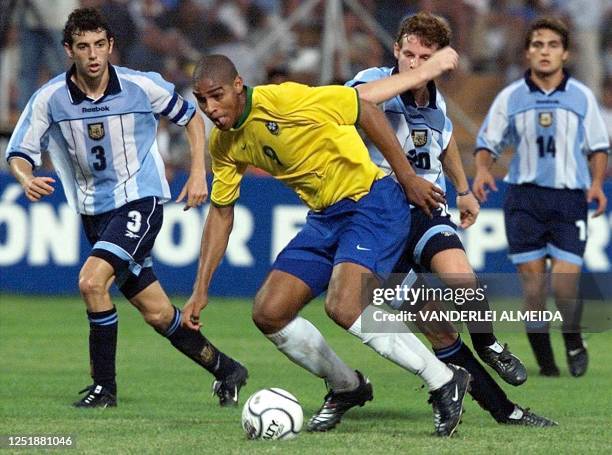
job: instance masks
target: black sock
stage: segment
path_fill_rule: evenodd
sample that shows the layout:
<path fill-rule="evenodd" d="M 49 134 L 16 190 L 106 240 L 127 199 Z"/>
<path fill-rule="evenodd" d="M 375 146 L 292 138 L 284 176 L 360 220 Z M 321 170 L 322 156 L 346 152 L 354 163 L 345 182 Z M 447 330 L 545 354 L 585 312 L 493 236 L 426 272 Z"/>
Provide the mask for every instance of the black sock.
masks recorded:
<path fill-rule="evenodd" d="M 550 335 L 548 331 L 548 325 L 542 326 L 526 325 L 528 339 L 540 369 L 551 370 L 557 369 L 555 362 L 550 339 Z"/>
<path fill-rule="evenodd" d="M 497 340 L 494 334 L 490 332 L 488 333 L 474 333 L 470 332 L 470 336 L 474 347 L 477 351 L 481 351 L 485 348 L 494 344 Z"/>
<path fill-rule="evenodd" d="M 581 334 L 579 333 L 564 333 L 562 334 L 567 352 L 576 350 L 584 347 Z"/>
<path fill-rule="evenodd" d="M 199 332 L 186 328 L 181 325 L 181 311 L 174 306 L 174 315 L 173 320 L 170 325 L 163 334 L 171 343 L 178 350 L 214 375 L 216 379 L 222 379 L 233 372 L 236 363 L 230 358 L 220 351 Z"/>
<path fill-rule="evenodd" d="M 467 327 L 469 331 L 473 346 L 477 351 L 481 351 L 485 348 L 494 344 L 497 340 L 493 333 L 493 326 L 491 321 L 488 321 L 484 315 L 491 309 L 488 301 L 486 297 L 481 299 L 475 297 L 467 299 L 459 309 L 465 309 L 471 311 L 478 311 L 479 316 L 477 320 L 466 323 Z"/>
<path fill-rule="evenodd" d="M 116 372 L 115 365 L 117 341 L 118 323 L 118 317 L 115 306 L 110 310 L 99 312 L 87 312 L 90 325 L 89 344 L 91 375 L 95 384 L 101 385 L 109 390 L 112 394 L 116 394 Z"/>
<path fill-rule="evenodd" d="M 514 410 L 515 406 L 507 397 L 505 393 L 486 370 L 478 361 L 474 356 L 470 349 L 465 345 L 459 337 L 454 344 L 446 348 L 434 351 L 437 357 L 446 364 L 451 363 L 464 368 L 471 374 L 472 380 L 470 393 L 482 408 L 488 411 L 494 418 L 497 422 L 505 421 Z"/>

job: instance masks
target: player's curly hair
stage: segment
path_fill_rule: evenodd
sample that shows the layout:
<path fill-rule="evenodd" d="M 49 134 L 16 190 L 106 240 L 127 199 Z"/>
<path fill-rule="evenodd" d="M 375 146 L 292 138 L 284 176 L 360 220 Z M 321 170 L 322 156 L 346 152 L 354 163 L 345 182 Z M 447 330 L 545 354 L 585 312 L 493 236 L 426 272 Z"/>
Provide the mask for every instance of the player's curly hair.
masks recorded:
<path fill-rule="evenodd" d="M 73 36 L 88 31 L 106 31 L 107 39 L 115 38 L 105 18 L 97 9 L 91 8 L 79 8 L 72 11 L 68 18 L 63 31 L 63 43 L 71 47 L 73 43 Z"/>
<path fill-rule="evenodd" d="M 448 46 L 452 37 L 452 33 L 448 22 L 442 17 L 425 12 L 420 12 L 404 19 L 401 23 L 395 40 L 398 45 L 401 46 L 403 38 L 408 35 L 416 35 L 424 45 L 429 47 L 436 45 L 440 48 Z"/>
<path fill-rule="evenodd" d="M 533 35 L 536 30 L 548 29 L 556 33 L 561 37 L 561 41 L 564 49 L 569 49 L 569 31 L 565 23 L 559 19 L 551 17 L 542 17 L 531 23 L 527 31 L 524 44 L 525 49 L 526 51 L 529 47 L 533 38 Z"/>

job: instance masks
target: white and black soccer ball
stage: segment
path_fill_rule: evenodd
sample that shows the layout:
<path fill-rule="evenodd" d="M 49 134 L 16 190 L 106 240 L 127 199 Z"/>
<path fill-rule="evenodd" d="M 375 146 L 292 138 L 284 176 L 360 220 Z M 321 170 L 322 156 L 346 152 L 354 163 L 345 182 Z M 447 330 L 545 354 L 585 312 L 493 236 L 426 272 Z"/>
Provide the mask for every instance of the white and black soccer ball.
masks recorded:
<path fill-rule="evenodd" d="M 295 438 L 301 430 L 303 422 L 303 411 L 296 397 L 281 388 L 268 388 L 259 391 L 250 396 L 243 407 L 242 418 L 242 426 L 249 439 L 274 440 L 285 440 Z"/>

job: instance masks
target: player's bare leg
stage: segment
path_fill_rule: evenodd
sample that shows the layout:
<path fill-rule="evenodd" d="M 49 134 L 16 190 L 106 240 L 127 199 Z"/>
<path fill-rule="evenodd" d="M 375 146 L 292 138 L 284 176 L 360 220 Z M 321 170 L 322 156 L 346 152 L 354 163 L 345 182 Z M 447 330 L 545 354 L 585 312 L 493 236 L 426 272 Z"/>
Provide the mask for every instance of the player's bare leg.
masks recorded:
<path fill-rule="evenodd" d="M 566 352 L 566 356 L 570 372 L 574 376 L 578 377 L 585 374 L 588 366 L 588 355 L 585 344 L 582 339 L 580 324 L 582 308 L 582 303 L 578 296 L 578 290 L 581 267 L 575 264 L 555 258 L 552 261 L 552 273 L 551 284 L 557 307 L 561 313 L 563 318 L 563 324 L 562 329 Z"/>
<path fill-rule="evenodd" d="M 495 337 L 492 323 L 484 320 L 484 315 L 480 321 L 467 323 L 474 348 L 481 359 L 495 370 L 504 381 L 516 386 L 524 383 L 527 379 L 527 371 L 521 361 L 509 351 L 507 345 L 502 346 Z M 430 267 L 432 271 L 438 275 L 445 284 L 453 288 L 474 289 L 478 287 L 478 281 L 463 249 L 451 248 L 438 252 L 432 257 Z M 487 300 L 479 301 L 475 299 L 462 306 L 469 310 L 475 310 L 482 313 L 491 309 Z"/>
<path fill-rule="evenodd" d="M 109 289 L 114 279 L 114 269 L 108 262 L 97 257 L 90 256 L 81 269 L 79 276 L 79 288 L 86 305 L 90 328 L 89 341 L 90 365 L 90 373 L 94 383 L 78 393 L 86 393 L 81 400 L 74 403 L 74 407 L 85 408 L 103 407 L 103 408 L 116 406 L 116 398 L 115 365 L 118 321 L 116 309 L 110 300 Z"/>
<path fill-rule="evenodd" d="M 325 305 L 328 315 L 338 324 L 346 329 L 382 356 L 392 361 L 401 367 L 418 375 L 425 381 L 429 388 L 434 411 L 434 421 L 436 433 L 441 436 L 451 436 L 459 423 L 462 413 L 462 403 L 469 386 L 469 374 L 464 369 L 454 366 L 446 366 L 434 356 L 408 328 L 405 324 L 390 322 L 385 328 L 389 333 L 370 333 L 362 330 L 362 317 L 370 317 L 371 306 L 362 310 L 362 292 L 370 293 L 361 287 L 363 275 L 372 273 L 366 268 L 355 263 L 345 262 L 336 265 L 333 270 Z M 341 403 L 343 397 L 332 397 L 327 399 L 319 413 L 312 418 L 316 420 L 319 414 L 331 413 L 336 401 Z"/>
<path fill-rule="evenodd" d="M 358 375 L 343 362 L 329 346 L 317 328 L 307 320 L 299 316 L 299 311 L 312 299 L 311 290 L 303 281 L 291 274 L 274 269 L 269 274 L 256 296 L 253 308 L 253 320 L 256 325 L 275 345 L 282 352 L 294 362 L 319 377 L 324 378 L 331 389 L 340 392 L 355 389 L 359 384 Z"/>
<path fill-rule="evenodd" d="M 529 311 L 542 311 L 546 309 L 547 284 L 546 265 L 546 258 L 541 258 L 536 260 L 526 262 L 517 265 L 520 275 L 523 288 L 524 300 L 524 310 Z M 550 337 L 548 323 L 538 324 L 530 323 L 526 325 L 528 338 L 540 369 L 540 375 L 547 376 L 559 376 L 559 371 L 555 363 Z"/>

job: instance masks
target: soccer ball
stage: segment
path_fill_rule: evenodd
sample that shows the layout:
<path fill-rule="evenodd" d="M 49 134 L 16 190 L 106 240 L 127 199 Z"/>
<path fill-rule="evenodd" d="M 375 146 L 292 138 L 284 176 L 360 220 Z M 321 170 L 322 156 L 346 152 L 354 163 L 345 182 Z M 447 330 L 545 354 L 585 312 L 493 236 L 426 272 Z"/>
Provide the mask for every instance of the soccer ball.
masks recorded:
<path fill-rule="evenodd" d="M 242 418 L 242 426 L 249 439 L 276 440 L 285 440 L 295 438 L 301 430 L 303 422 L 303 411 L 296 397 L 281 388 L 267 388 L 259 391 L 250 396 L 243 407 Z"/>

